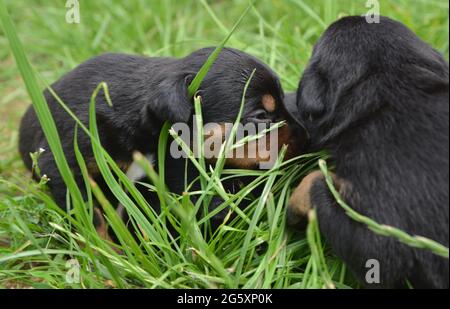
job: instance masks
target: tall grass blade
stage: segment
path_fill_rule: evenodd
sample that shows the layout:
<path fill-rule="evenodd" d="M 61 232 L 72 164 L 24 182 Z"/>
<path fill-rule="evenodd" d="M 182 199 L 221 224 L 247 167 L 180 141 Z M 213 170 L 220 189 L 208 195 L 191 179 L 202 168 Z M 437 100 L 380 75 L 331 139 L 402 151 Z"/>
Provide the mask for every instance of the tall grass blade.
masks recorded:
<path fill-rule="evenodd" d="M 12 52 L 15 58 L 33 105 L 35 111 L 48 142 L 57 166 L 64 181 L 68 188 L 74 203 L 83 204 L 83 199 L 80 191 L 76 183 L 65 157 L 57 129 L 49 108 L 42 92 L 39 87 L 35 76 L 26 56 L 22 45 L 18 37 L 14 26 L 5 4 L 3 0 L 0 0 L 0 18 L 5 34 L 9 41 Z"/>
<path fill-rule="evenodd" d="M 344 201 L 337 190 L 335 189 L 332 178 L 328 170 L 327 165 L 325 160 L 319 160 L 319 167 L 324 175 L 329 189 L 339 205 L 343 208 L 349 217 L 356 221 L 364 224 L 371 230 L 377 234 L 383 236 L 392 237 L 409 246 L 429 250 L 435 254 L 448 259 L 449 257 L 449 248 L 446 247 L 433 240 L 420 236 L 412 236 L 401 230 L 391 226 L 380 224 L 368 217 L 362 215 L 355 211 L 347 204 Z"/>

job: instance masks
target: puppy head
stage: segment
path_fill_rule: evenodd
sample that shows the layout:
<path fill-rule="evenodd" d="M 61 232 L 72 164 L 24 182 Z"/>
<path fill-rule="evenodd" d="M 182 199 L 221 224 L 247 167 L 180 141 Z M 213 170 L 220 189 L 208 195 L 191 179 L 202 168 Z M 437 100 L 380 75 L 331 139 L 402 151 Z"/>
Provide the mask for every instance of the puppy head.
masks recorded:
<path fill-rule="evenodd" d="M 448 90 L 448 65 L 439 53 L 434 50 L 403 25 L 386 17 L 380 17 L 380 23 L 368 24 L 365 17 L 355 16 L 341 19 L 330 26 L 325 32 L 314 47 L 313 54 L 300 83 L 297 96 L 297 105 L 300 115 L 300 120 L 306 128 L 313 142 L 312 148 L 324 147 L 336 137 L 357 123 L 365 123 L 368 118 L 386 108 L 405 109 L 417 99 L 413 96 L 426 95 L 433 91 Z"/>
<path fill-rule="evenodd" d="M 274 72 L 266 65 L 254 57 L 239 50 L 228 48 L 224 48 L 217 57 L 201 84 L 197 93 L 202 99 L 203 117 L 205 122 L 234 122 L 238 114 L 245 85 L 254 69 L 255 73 L 246 92 L 245 105 L 243 119 L 248 120 L 252 119 L 269 120 L 275 120 L 282 103 L 284 95 L 278 78 Z M 204 48 L 195 52 L 183 59 L 184 71 L 191 71 L 195 75 L 214 50 L 214 48 Z"/>
<path fill-rule="evenodd" d="M 286 143 L 292 156 L 296 154 L 295 148 L 300 145 L 294 142 L 293 133 L 289 128 L 289 124 L 295 120 L 284 105 L 284 94 L 278 77 L 269 67 L 254 57 L 238 50 L 225 48 L 220 53 L 203 81 L 197 94 L 201 97 L 204 123 L 213 123 L 220 124 L 219 128 L 225 128 L 224 124 L 231 124 L 235 122 L 239 112 L 244 92 L 244 88 L 254 69 L 255 71 L 245 95 L 245 103 L 241 121 L 242 125 L 251 124 L 271 124 L 283 121 L 288 123 L 279 130 L 278 141 L 279 148 Z M 182 60 L 184 71 L 194 70 L 196 73 L 215 49 L 206 48 L 195 52 Z M 251 168 L 256 167 L 259 161 L 265 160 L 266 155 L 259 153 L 253 158 L 230 158 L 227 162 L 229 166 Z M 227 133 L 223 130 L 216 133 L 221 137 Z M 299 135 L 304 134 L 304 130 Z"/>

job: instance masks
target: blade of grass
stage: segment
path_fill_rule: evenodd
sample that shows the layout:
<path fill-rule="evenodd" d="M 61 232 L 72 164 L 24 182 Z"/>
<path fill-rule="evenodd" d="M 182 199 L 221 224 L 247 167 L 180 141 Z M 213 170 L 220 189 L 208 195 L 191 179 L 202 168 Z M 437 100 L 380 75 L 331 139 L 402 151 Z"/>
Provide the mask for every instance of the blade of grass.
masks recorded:
<path fill-rule="evenodd" d="M 74 203 L 80 204 L 84 203 L 81 193 L 76 183 L 65 157 L 57 129 L 49 108 L 43 94 L 40 90 L 35 76 L 26 56 L 22 45 L 18 37 L 13 23 L 10 17 L 5 4 L 3 0 L 0 0 L 0 18 L 5 34 L 9 41 L 11 50 L 16 60 L 17 65 L 20 71 L 33 105 L 35 111 L 45 135 L 55 160 L 55 162 L 65 183 L 69 189 L 70 195 L 72 196 Z"/>
<path fill-rule="evenodd" d="M 189 97 L 193 97 L 199 88 L 203 80 L 207 74 L 210 68 L 213 64 L 215 60 L 230 38 L 241 23 L 252 7 L 252 1 L 250 4 L 234 25 L 227 36 L 215 49 L 208 58 L 204 65 L 201 68 L 191 83 L 188 88 Z"/>
<path fill-rule="evenodd" d="M 135 265 L 142 263 L 143 267 L 155 276 L 161 273 L 158 267 L 158 262 L 149 255 L 143 258 L 143 253 L 139 246 L 122 220 L 106 198 L 96 183 L 90 178 L 90 184 L 96 198 L 103 209 L 112 228 L 121 245 L 121 249 L 125 252 L 130 262 Z"/>
<path fill-rule="evenodd" d="M 270 193 L 273 185 L 276 179 L 276 175 L 272 174 L 268 179 L 266 183 L 253 215 L 252 220 L 250 224 L 241 249 L 240 254 L 240 258 L 237 265 L 235 273 L 235 277 L 234 288 L 238 288 L 241 277 L 243 270 L 246 257 L 249 250 L 249 244 L 253 235 L 257 223 L 260 217 Z M 276 170 L 281 162 L 287 147 L 283 147 L 282 151 L 275 164 L 273 170 Z"/>
<path fill-rule="evenodd" d="M 327 25 L 324 21 L 311 7 L 302 0 L 291 0 L 291 2 L 295 4 L 319 24 L 323 30 L 326 29 Z"/>
<path fill-rule="evenodd" d="M 313 209 L 308 214 L 309 223 L 307 229 L 307 237 L 308 243 L 311 249 L 311 256 L 317 269 L 321 276 L 325 284 L 325 287 L 329 289 L 334 289 L 335 286 L 328 271 L 327 266 L 325 260 L 323 256 L 323 250 L 320 239 L 320 235 L 316 213 Z"/>
<path fill-rule="evenodd" d="M 401 230 L 391 226 L 380 224 L 368 217 L 362 215 L 358 213 L 345 203 L 339 193 L 335 188 L 325 160 L 320 159 L 319 162 L 319 167 L 324 175 L 329 189 L 336 201 L 345 211 L 349 217 L 356 221 L 364 224 L 371 230 L 377 234 L 383 236 L 392 237 L 405 244 L 414 247 L 429 250 L 435 254 L 448 259 L 449 257 L 449 249 L 433 240 L 420 236 L 412 236 Z"/>

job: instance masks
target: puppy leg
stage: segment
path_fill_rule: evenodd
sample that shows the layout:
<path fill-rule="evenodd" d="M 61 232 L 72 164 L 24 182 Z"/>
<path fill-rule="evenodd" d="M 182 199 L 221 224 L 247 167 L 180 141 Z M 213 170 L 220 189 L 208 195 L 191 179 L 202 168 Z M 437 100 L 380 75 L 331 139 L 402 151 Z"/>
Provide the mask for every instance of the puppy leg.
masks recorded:
<path fill-rule="evenodd" d="M 316 209 L 320 228 L 322 234 L 332 248 L 334 253 L 342 259 L 364 286 L 371 288 L 401 288 L 405 287 L 406 280 L 412 278 L 417 269 L 414 267 L 415 261 L 413 249 L 390 237 L 381 236 L 376 234 L 364 225 L 351 219 L 336 202 L 320 172 L 313 172 L 304 179 L 291 198 L 288 210 L 288 222 L 298 227 L 300 223 L 306 224 L 305 214 L 312 208 Z M 370 203 L 362 200 L 354 190 L 352 184 L 333 174 L 333 181 L 342 198 L 354 209 L 360 213 L 370 217 L 375 216 L 370 211 Z"/>
<path fill-rule="evenodd" d="M 311 191 L 315 184 L 320 181 L 325 182 L 324 177 L 322 171 L 314 171 L 303 178 L 301 182 L 298 186 L 294 191 L 290 198 L 287 211 L 287 221 L 290 226 L 295 226 L 302 229 L 306 227 L 307 220 L 307 215 L 309 210 L 313 208 L 311 197 Z M 331 174 L 334 182 L 335 187 L 339 190 L 344 187 L 343 185 L 343 181 L 338 179 L 335 174 Z"/>
<path fill-rule="evenodd" d="M 311 203 L 311 198 L 310 193 L 312 185 L 318 180 L 323 178 L 323 174 L 319 171 L 314 171 L 303 178 L 301 182 L 294 191 L 290 198 L 287 210 L 287 221 L 288 225 L 297 227 L 301 229 L 305 229 L 307 222 L 307 215 L 308 211 L 312 208 Z"/>

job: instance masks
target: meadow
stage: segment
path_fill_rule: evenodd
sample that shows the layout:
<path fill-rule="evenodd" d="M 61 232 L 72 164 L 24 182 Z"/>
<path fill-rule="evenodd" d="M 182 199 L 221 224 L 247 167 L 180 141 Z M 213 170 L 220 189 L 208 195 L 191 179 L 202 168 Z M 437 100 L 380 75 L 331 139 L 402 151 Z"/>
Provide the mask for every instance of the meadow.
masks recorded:
<path fill-rule="evenodd" d="M 70 217 L 58 209 L 45 189 L 45 184 L 32 181 L 20 158 L 17 148 L 19 121 L 31 101 L 4 30 L 0 27 L 0 288 L 134 288 L 138 287 L 159 288 L 359 288 L 358 284 L 321 237 L 317 218 L 312 218 L 306 232 L 292 231 L 285 226 L 284 210 L 292 188 L 310 170 L 316 168 L 318 159 L 327 157 L 324 153 L 306 155 L 285 163 L 278 162 L 271 171 L 242 171 L 219 169 L 212 174 L 201 164 L 203 180 L 214 184 L 199 192 L 176 196 L 165 190 L 163 180 L 145 161 L 141 162 L 152 180 L 151 190 L 158 190 L 167 207 L 160 216 L 152 212 L 136 191 L 131 199 L 122 194 L 123 203 L 133 215 L 135 227 L 142 232 L 139 240 L 135 240 L 114 215 L 107 201 L 102 203 L 111 225 L 122 238 L 120 244 L 112 245 L 99 238 L 90 223 L 92 205 L 75 205 Z M 35 77 L 41 90 L 85 60 L 105 52 L 118 52 L 158 56 L 182 57 L 201 47 L 216 46 L 222 42 L 248 6 L 246 0 L 149 0 L 116 1 L 112 0 L 80 1 L 80 24 L 67 23 L 65 18 L 67 10 L 63 2 L 54 0 L 32 0 L 26 1 L 0 0 L 6 4 L 27 57 L 33 68 Z M 249 10 L 225 45 L 246 51 L 270 65 L 280 76 L 285 92 L 294 91 L 311 54 L 313 45 L 326 27 L 341 16 L 366 14 L 366 0 L 258 0 Z M 381 13 L 402 22 L 449 59 L 449 3 L 445 0 L 380 0 Z M 210 192 L 217 192 L 228 200 L 222 207 L 233 206 L 238 215 L 224 223 L 211 237 L 205 238 L 202 233 L 209 230 L 208 217 L 197 221 L 195 213 L 201 207 L 190 201 L 190 194 L 206 198 Z M 258 179 L 233 196 L 221 191 L 219 180 L 240 175 L 253 175 Z M 98 157 L 105 165 L 104 175 L 118 191 L 133 191 L 132 184 L 123 179 L 121 183 L 113 182 L 114 168 L 101 149 L 97 146 Z M 165 223 L 169 221 L 177 225 L 179 236 L 176 240 L 169 234 Z M 101 200 L 102 195 L 93 183 L 88 183 L 93 195 Z M 256 186 L 263 186 L 262 196 L 252 196 L 251 191 Z M 242 211 L 237 206 L 250 199 L 251 205 Z M 96 128 L 89 128 L 94 140 Z"/>

